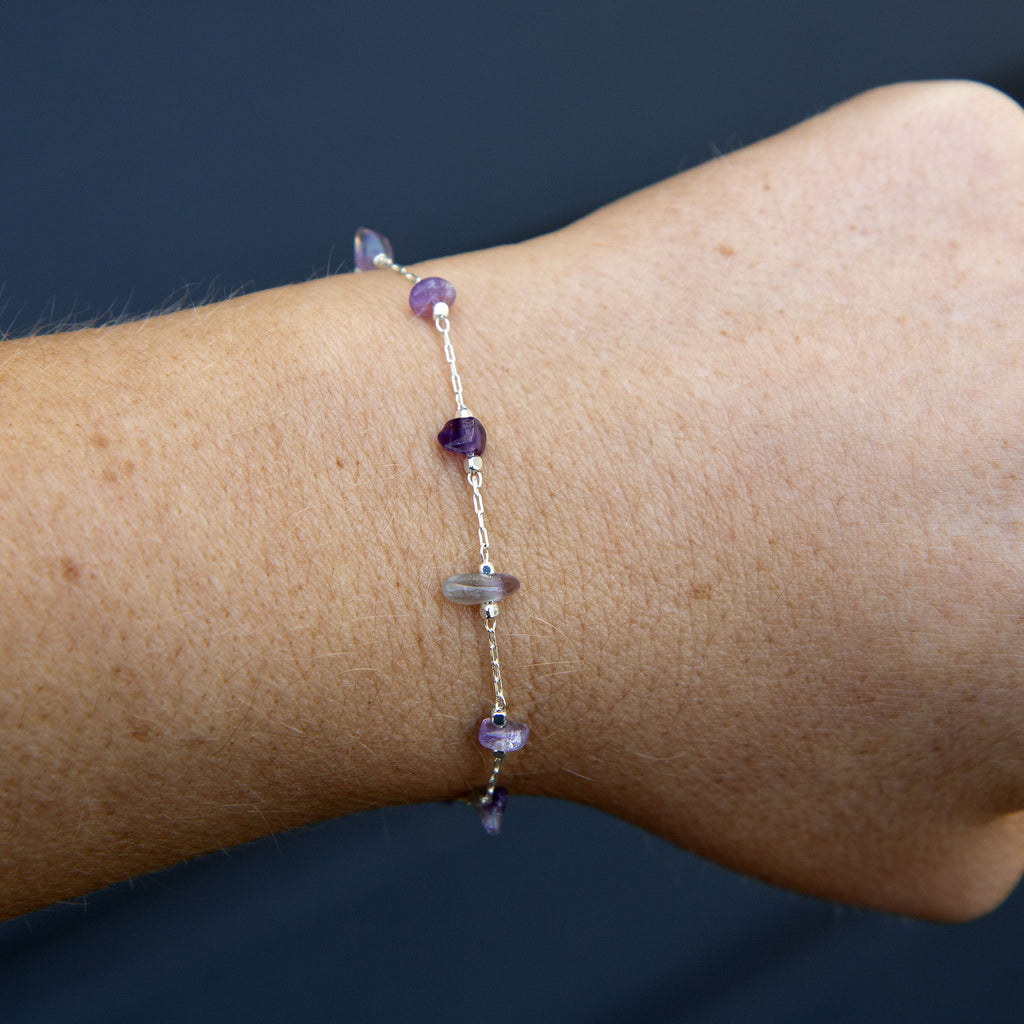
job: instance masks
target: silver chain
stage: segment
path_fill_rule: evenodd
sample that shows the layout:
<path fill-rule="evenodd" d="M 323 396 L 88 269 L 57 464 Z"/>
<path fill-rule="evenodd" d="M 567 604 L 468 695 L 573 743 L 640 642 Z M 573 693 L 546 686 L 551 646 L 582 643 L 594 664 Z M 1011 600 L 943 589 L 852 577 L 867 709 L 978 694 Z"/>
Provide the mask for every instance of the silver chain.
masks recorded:
<path fill-rule="evenodd" d="M 468 415 L 468 410 L 464 402 L 462 391 L 462 383 L 457 368 L 454 350 L 450 338 L 450 321 L 446 315 L 439 315 L 434 318 L 435 326 L 444 338 L 444 354 L 450 369 L 451 381 L 457 409 L 459 415 Z"/>
<path fill-rule="evenodd" d="M 473 507 L 477 518 L 478 528 L 479 550 L 482 565 L 490 565 L 490 556 L 489 538 L 484 519 L 484 510 L 481 490 L 482 484 L 482 475 L 480 470 L 472 470 L 467 473 L 467 480 L 472 490 Z"/>
<path fill-rule="evenodd" d="M 486 802 L 492 799 L 497 782 L 506 753 L 498 751 L 494 753 L 492 769 L 489 779 L 482 796 L 482 801 Z"/>
<path fill-rule="evenodd" d="M 484 517 L 484 505 L 482 493 L 482 460 L 479 455 L 466 460 L 466 478 L 472 492 L 473 507 L 477 522 L 481 573 L 490 573 L 494 570 L 490 560 L 490 544 Z M 484 621 L 488 644 L 494 694 L 493 716 L 505 716 L 506 709 L 496 631 L 497 605 L 483 605 Z M 457 368 L 455 352 L 450 337 L 450 321 L 446 312 L 438 312 L 433 316 L 435 328 L 443 336 L 443 352 L 450 371 L 450 378 L 458 416 L 464 417 L 472 415 L 464 400 L 462 382 Z M 500 772 L 506 755 L 500 751 L 495 751 L 489 780 L 478 800 L 485 804 L 493 798 Z M 384 254 L 380 254 L 374 260 L 376 267 L 387 267 L 415 285 L 422 279 Z M 488 614 L 489 607 L 493 610 L 493 614 Z"/>
<path fill-rule="evenodd" d="M 501 670 L 495 628 L 495 620 L 491 619 L 484 622 L 487 633 L 495 697 L 494 713 L 504 714 L 506 706 L 501 675 Z"/>
<path fill-rule="evenodd" d="M 399 264 L 384 254 L 380 252 L 373 260 L 375 267 L 385 267 L 399 274 L 413 284 L 419 283 L 421 278 L 406 267 Z"/>

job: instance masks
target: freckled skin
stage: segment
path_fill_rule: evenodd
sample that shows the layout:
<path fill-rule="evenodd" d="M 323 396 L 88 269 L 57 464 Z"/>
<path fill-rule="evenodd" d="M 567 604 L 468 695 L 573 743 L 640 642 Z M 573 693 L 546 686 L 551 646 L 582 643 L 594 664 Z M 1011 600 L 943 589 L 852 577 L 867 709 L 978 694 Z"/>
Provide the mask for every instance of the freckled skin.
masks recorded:
<path fill-rule="evenodd" d="M 1017 881 L 1024 855 L 1024 585 L 1024 521 L 1018 504 L 1024 445 L 1019 256 L 1024 235 L 1024 121 L 1013 103 L 982 87 L 953 83 L 880 89 L 779 136 L 624 199 L 549 237 L 421 267 L 458 285 L 451 326 L 471 404 L 487 427 L 486 502 L 499 568 L 523 582 L 501 605 L 502 661 L 513 719 L 530 724 L 530 742 L 507 762 L 508 789 L 586 801 L 754 876 L 831 898 L 936 918 L 968 917 L 993 907 Z M 5 344 L 0 373 L 0 564 L 6 607 L 0 622 L 0 902 L 9 915 L 257 834 L 371 806 L 459 797 L 486 779 L 488 759 L 473 737 L 491 699 L 478 614 L 441 598 L 440 580 L 469 570 L 475 525 L 460 465 L 435 443 L 448 411 L 446 370 L 431 323 L 416 320 L 394 275 L 370 273 L 288 287 L 114 328 Z"/>

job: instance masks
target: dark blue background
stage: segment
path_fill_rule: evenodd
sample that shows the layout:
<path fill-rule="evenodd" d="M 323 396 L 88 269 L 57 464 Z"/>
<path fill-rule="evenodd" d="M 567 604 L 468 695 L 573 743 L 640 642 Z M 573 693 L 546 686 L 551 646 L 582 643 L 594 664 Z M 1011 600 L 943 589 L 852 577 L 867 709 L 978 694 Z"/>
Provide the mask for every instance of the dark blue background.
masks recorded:
<path fill-rule="evenodd" d="M 156 4 L 136 3 L 3 4 L 0 11 L 0 327 L 14 334 L 151 310 L 350 268 L 350 232 L 364 222 L 389 233 L 403 261 L 515 240 L 559 226 L 609 199 L 769 134 L 870 86 L 908 78 L 973 76 L 1020 95 L 1024 81 L 1024 4 L 869 0 L 861 3 L 641 2 Z M 445 1021 L 616 1022 L 1019 1021 L 1024 1003 L 1024 894 L 975 925 L 939 927 L 824 904 L 770 889 L 703 863 L 629 826 L 575 806 L 525 798 L 514 801 L 501 840 L 487 840 L 464 807 L 427 806 L 367 813 L 209 857 L 0 926 L 0 1020 L 6 1022 Z"/>

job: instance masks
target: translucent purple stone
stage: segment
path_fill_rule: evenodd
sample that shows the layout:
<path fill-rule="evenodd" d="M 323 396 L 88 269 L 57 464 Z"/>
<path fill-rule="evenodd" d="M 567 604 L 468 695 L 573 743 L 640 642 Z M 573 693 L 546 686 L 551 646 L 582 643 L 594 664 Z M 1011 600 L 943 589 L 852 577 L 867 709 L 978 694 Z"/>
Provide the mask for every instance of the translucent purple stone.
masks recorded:
<path fill-rule="evenodd" d="M 356 232 L 354 242 L 354 259 L 356 270 L 365 271 L 376 269 L 374 262 L 376 256 L 382 254 L 390 259 L 393 255 L 390 243 L 385 236 L 369 228 L 361 227 Z"/>
<path fill-rule="evenodd" d="M 409 304 L 415 315 L 428 318 L 432 317 L 434 305 L 439 302 L 443 302 L 450 306 L 454 303 L 456 296 L 456 290 L 450 282 L 442 278 L 436 277 L 429 277 L 420 280 L 412 288 L 409 295 Z"/>
<path fill-rule="evenodd" d="M 491 717 L 487 717 L 480 723 L 478 738 L 480 744 L 489 750 L 506 753 L 521 749 L 528 740 L 530 731 L 528 725 L 506 719 L 503 725 L 496 725 Z"/>
<path fill-rule="evenodd" d="M 466 605 L 482 604 L 499 601 L 516 591 L 520 585 L 518 579 L 511 575 L 499 573 L 477 573 L 459 574 L 448 578 L 442 584 L 442 592 L 445 597 L 457 604 Z"/>
<path fill-rule="evenodd" d="M 477 456 L 483 453 L 486 443 L 486 433 L 481 422 L 474 417 L 470 416 L 448 420 L 438 435 L 438 443 L 446 450 L 466 456 Z"/>
<path fill-rule="evenodd" d="M 499 835 L 508 797 L 507 789 L 498 785 L 489 800 L 476 806 L 477 811 L 484 829 L 489 835 Z"/>

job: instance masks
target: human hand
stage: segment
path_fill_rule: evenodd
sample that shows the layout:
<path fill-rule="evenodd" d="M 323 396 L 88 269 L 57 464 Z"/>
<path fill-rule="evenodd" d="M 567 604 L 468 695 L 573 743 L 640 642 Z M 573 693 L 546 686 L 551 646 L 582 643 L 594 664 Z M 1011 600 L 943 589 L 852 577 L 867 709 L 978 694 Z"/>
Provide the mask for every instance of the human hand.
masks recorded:
<path fill-rule="evenodd" d="M 783 134 L 623 200 L 523 251 L 545 275 L 530 286 L 563 310 L 556 329 L 579 340 L 555 351 L 567 393 L 589 411 L 541 489 L 560 492 L 553 547 L 580 553 L 562 590 L 564 642 L 548 637 L 543 660 L 582 667 L 569 683 L 537 674 L 532 788 L 597 804 L 725 864 L 811 893 L 924 916 L 968 917 L 995 905 L 1017 881 L 1024 858 L 1024 548 L 1024 373 L 1024 119 L 1013 102 L 981 86 L 948 83 L 894 87 L 870 93 Z M 559 450 L 542 436 L 516 431 L 526 450 Z M 543 758 L 546 718 L 558 759 Z"/>

